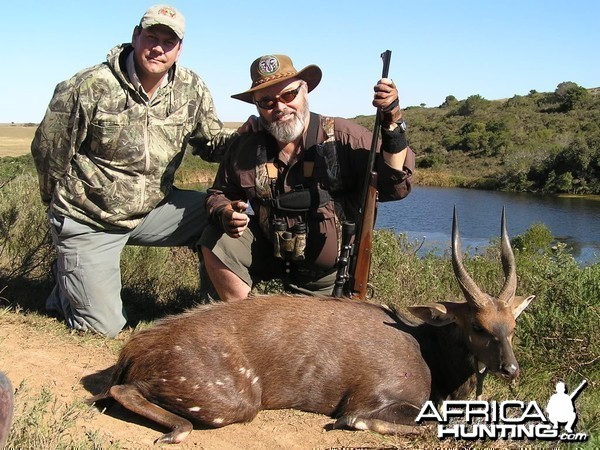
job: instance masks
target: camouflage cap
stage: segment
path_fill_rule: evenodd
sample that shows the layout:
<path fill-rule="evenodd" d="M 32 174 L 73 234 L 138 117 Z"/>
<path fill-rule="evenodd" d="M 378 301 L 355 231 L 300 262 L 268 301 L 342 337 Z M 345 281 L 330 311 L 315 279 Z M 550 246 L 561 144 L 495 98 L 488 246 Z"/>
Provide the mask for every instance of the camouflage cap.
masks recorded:
<path fill-rule="evenodd" d="M 145 29 L 155 25 L 163 25 L 169 27 L 181 39 L 183 39 L 185 28 L 185 17 L 176 9 L 168 5 L 161 4 L 153 6 L 146 11 L 140 22 L 140 26 Z"/>

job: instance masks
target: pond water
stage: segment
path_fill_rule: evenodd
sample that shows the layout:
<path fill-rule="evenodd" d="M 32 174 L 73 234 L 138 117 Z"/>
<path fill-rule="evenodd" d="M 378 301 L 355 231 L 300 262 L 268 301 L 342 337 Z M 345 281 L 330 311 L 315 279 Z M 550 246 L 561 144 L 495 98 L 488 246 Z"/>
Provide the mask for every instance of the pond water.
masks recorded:
<path fill-rule="evenodd" d="M 420 252 L 435 251 L 443 252 L 450 248 L 450 239 L 453 208 L 456 204 L 461 240 L 463 249 L 476 251 L 489 245 L 491 239 L 499 237 L 502 206 L 506 206 L 507 227 L 510 238 L 522 234 L 535 223 L 543 223 L 552 233 L 555 238 L 573 248 L 573 255 L 581 264 L 588 264 L 600 261 L 600 201 L 578 197 L 567 197 L 545 196 L 523 193 L 511 193 L 454 188 L 439 188 L 416 186 L 408 197 L 401 201 L 384 203 L 379 204 L 376 229 L 392 229 L 396 232 L 406 234 L 411 241 L 424 241 Z"/>

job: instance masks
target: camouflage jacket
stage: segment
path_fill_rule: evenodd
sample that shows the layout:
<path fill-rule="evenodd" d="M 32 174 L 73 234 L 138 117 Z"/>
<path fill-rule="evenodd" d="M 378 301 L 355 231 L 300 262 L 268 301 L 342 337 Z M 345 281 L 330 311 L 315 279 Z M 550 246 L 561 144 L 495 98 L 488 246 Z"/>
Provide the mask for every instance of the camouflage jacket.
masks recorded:
<path fill-rule="evenodd" d="M 137 91 L 126 75 L 126 58 L 133 48 L 127 43 L 114 48 L 109 52 L 106 62 L 81 71 L 70 79 L 58 84 L 44 118 L 36 132 L 31 148 L 38 174 L 42 199 L 54 212 L 103 229 L 134 228 L 172 189 L 175 172 L 193 135 L 195 152 L 215 159 L 233 135 L 237 135 L 234 130 L 224 128 L 216 115 L 212 98 L 204 82 L 194 72 L 175 65 L 171 72 L 169 82 L 158 90 L 157 95 L 149 101 Z"/>

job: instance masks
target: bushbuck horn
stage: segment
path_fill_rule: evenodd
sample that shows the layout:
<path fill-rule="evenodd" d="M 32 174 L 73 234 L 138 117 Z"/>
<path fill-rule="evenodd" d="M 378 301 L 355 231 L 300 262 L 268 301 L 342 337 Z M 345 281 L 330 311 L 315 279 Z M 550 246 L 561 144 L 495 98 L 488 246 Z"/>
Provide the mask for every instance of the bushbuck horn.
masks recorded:
<path fill-rule="evenodd" d="M 453 212 L 452 235 L 452 263 L 455 275 L 460 287 L 464 294 L 467 302 L 477 307 L 484 307 L 488 301 L 487 297 L 480 289 L 467 272 L 462 261 L 462 254 L 459 235 L 456 208 L 455 206 Z"/>
<path fill-rule="evenodd" d="M 498 296 L 498 301 L 507 305 L 515 294 L 517 285 L 516 266 L 515 259 L 508 236 L 506 225 L 505 207 L 503 206 L 501 224 L 501 257 L 503 269 L 504 270 L 505 282 Z"/>

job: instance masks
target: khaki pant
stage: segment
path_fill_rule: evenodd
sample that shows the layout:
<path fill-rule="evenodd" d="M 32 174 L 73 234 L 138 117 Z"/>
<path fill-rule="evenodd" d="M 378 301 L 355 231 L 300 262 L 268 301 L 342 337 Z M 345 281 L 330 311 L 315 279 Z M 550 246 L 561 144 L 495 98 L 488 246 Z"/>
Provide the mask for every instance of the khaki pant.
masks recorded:
<path fill-rule="evenodd" d="M 235 274 L 252 288 L 256 282 L 277 279 L 281 279 L 286 289 L 292 292 L 310 295 L 325 296 L 332 295 L 337 271 L 334 267 L 331 271 L 317 273 L 297 266 L 292 262 L 287 262 L 273 256 L 273 244 L 266 238 L 255 220 L 251 218 L 249 225 L 240 238 L 233 238 L 228 236 L 218 227 L 212 224 L 207 226 L 200 240 L 200 245 L 209 249 Z M 216 291 L 207 288 L 210 296 L 216 299 Z M 201 284 L 204 290 L 209 281 L 203 278 Z"/>
<path fill-rule="evenodd" d="M 185 246 L 196 249 L 199 238 L 206 224 L 207 217 L 204 206 L 206 193 L 202 192 L 181 190 L 174 188 L 167 198 L 145 217 L 138 227 L 132 230 L 99 230 L 67 217 L 58 217 L 49 213 L 52 236 L 58 255 L 56 269 L 56 284 L 46 302 L 46 309 L 58 312 L 64 318 L 69 326 L 78 330 L 93 331 L 111 338 L 116 336 L 125 325 L 127 321 L 121 298 L 121 285 L 120 256 L 125 245 L 164 247 Z"/>

